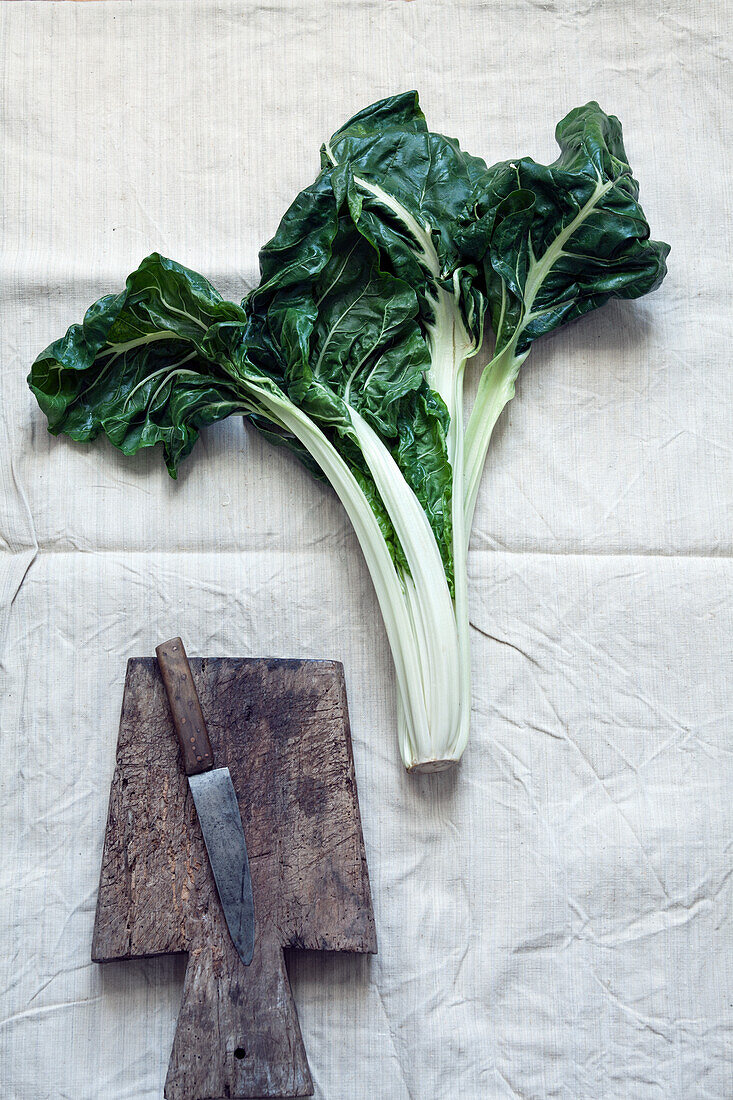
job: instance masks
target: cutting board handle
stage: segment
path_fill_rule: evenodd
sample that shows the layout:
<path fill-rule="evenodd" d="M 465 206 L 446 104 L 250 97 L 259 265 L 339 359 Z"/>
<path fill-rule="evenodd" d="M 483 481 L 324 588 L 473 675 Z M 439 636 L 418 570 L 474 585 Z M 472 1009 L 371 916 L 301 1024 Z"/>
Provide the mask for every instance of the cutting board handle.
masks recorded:
<path fill-rule="evenodd" d="M 179 636 L 156 647 L 156 653 L 182 755 L 186 776 L 197 775 L 212 768 L 214 763 L 212 749 L 184 645 Z"/>
<path fill-rule="evenodd" d="M 271 932 L 256 940 L 254 956 L 249 969 L 242 964 L 225 929 L 190 948 L 182 1001 L 164 1091 L 165 1100 L 187 1100 L 209 1098 L 294 1097 L 313 1096 L 313 1086 L 280 943 Z"/>

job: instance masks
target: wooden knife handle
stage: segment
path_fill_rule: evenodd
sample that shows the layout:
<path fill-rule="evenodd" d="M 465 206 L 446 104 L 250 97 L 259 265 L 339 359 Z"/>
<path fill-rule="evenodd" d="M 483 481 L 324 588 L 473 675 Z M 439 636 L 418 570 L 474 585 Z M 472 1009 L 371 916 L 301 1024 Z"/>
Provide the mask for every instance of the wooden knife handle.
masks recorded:
<path fill-rule="evenodd" d="M 185 773 L 189 776 L 199 774 L 213 767 L 213 754 L 187 656 L 181 638 L 175 638 L 156 647 L 156 653 L 160 670 L 165 687 L 182 755 Z"/>

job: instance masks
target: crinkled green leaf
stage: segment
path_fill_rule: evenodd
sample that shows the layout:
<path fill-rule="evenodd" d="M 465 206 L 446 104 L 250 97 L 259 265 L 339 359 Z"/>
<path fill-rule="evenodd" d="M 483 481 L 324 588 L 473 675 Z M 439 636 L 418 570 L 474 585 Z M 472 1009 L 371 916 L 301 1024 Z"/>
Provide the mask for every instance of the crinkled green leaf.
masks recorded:
<path fill-rule="evenodd" d="M 624 150 L 620 122 L 593 102 L 574 110 L 557 126 L 556 135 L 562 153 L 554 163 L 544 167 L 528 157 L 491 168 L 480 201 L 484 229 L 491 223 L 490 241 L 486 257 L 487 282 L 493 323 L 499 349 L 514 339 L 517 354 L 524 352 L 535 338 L 606 303 L 610 298 L 636 298 L 656 288 L 665 276 L 669 245 L 650 240 L 650 230 L 638 201 L 638 188 Z"/>
<path fill-rule="evenodd" d="M 432 395 L 425 377 L 431 361 L 415 289 L 389 269 L 378 249 L 355 222 L 345 189 L 330 187 L 331 207 L 323 206 L 324 185 L 301 194 L 283 221 L 282 231 L 263 250 L 265 274 L 271 255 L 280 255 L 288 272 L 300 271 L 300 282 L 289 279 L 285 285 L 278 274 L 262 283 L 246 302 L 257 350 L 249 352 L 268 372 L 283 376 L 283 390 L 338 444 L 363 487 L 391 547 L 398 545 L 357 444 L 349 409 L 355 409 L 383 439 L 425 509 L 436 536 L 449 577 L 452 569 L 450 511 L 451 475 L 445 440 L 446 418 L 438 397 Z M 409 425 L 410 417 L 416 421 L 409 431 L 412 446 L 399 448 L 401 430 Z M 331 181 L 336 169 L 325 169 L 320 181 Z M 422 403 L 412 400 L 416 391 L 423 395 Z M 401 562 L 401 552 L 395 549 L 395 559 Z"/>
<path fill-rule="evenodd" d="M 417 295 L 424 323 L 433 318 L 436 281 L 453 291 L 453 277 L 457 274 L 460 293 L 468 299 L 479 296 L 478 309 L 475 303 L 461 305 L 473 323 L 470 330 L 480 344 L 484 303 L 474 282 L 478 269 L 470 264 L 483 256 L 488 239 L 485 231 L 476 257 L 467 257 L 461 246 L 466 226 L 475 222 L 475 194 L 487 171 L 484 161 L 465 153 L 454 139 L 429 131 L 414 91 L 376 103 L 347 122 L 321 150 L 324 169 L 331 167 L 335 190 L 346 193 L 354 222 L 380 253 L 380 265 L 407 281 Z"/>
<path fill-rule="evenodd" d="M 476 186 L 487 171 L 485 162 L 464 152 L 456 140 L 429 130 L 415 92 L 411 91 L 379 102 L 355 116 L 339 129 L 322 149 L 322 162 L 326 168 L 329 164 L 348 165 L 351 174 L 384 190 L 421 223 L 429 225 L 443 262 L 442 275 L 454 268 L 459 259 L 455 246 L 456 224 L 469 215 Z M 364 198 L 366 209 L 385 217 L 387 209 L 367 193 Z M 396 232 L 404 232 L 404 226 L 397 225 Z"/>
<path fill-rule="evenodd" d="M 443 399 L 430 389 L 431 351 L 439 342 L 452 347 L 452 331 L 441 331 L 439 325 L 458 321 L 468 332 L 466 354 L 480 342 L 485 308 L 477 262 L 465 263 L 457 246 L 462 230 L 474 217 L 475 192 L 487 169 L 483 161 L 466 155 L 454 140 L 428 131 L 415 91 L 377 102 L 351 119 L 322 148 L 322 170 L 317 180 L 294 200 L 275 236 L 260 252 L 262 282 L 245 302 L 262 368 L 280 378 L 289 397 L 335 438 L 362 479 L 369 479 L 368 469 L 355 449 L 349 408 L 356 410 L 383 439 L 427 513 L 449 575 L 452 579 L 451 500 L 452 476 L 447 447 L 448 415 Z"/>
<path fill-rule="evenodd" d="M 54 434 L 63 433 L 78 441 L 89 441 L 102 432 L 127 455 L 160 442 L 170 472 L 174 477 L 181 459 L 191 451 L 201 428 L 242 409 L 242 399 L 233 378 L 207 352 L 207 341 L 218 325 L 229 322 L 242 329 L 246 319 L 241 307 L 224 301 L 204 278 L 156 254 L 149 256 L 129 278 L 122 294 L 105 296 L 89 308 L 82 324 L 72 326 L 65 336 L 46 349 L 34 363 L 28 380 Z"/>

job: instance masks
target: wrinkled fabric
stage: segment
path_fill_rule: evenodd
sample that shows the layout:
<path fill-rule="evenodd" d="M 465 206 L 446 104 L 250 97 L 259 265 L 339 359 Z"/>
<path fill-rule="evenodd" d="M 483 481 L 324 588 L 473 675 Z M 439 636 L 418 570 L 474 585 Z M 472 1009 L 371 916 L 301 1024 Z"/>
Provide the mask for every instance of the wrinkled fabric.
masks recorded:
<path fill-rule="evenodd" d="M 0 1075 L 6 1100 L 156 1100 L 161 1096 L 186 964 L 181 958 L 92 965 L 89 950 L 126 660 L 179 633 L 192 654 L 337 658 L 346 669 L 357 775 L 379 942 L 376 958 L 292 952 L 291 980 L 319 1100 L 728 1100 L 733 1094 L 731 553 L 731 351 L 730 10 L 718 0 L 557 2 L 282 0 L 278 3 L 0 4 L 3 214 L 0 625 L 2 764 L 0 768 Z M 257 253 L 293 197 L 316 173 L 320 141 L 373 99 L 415 86 L 430 124 L 491 162 L 521 154 L 552 159 L 554 126 L 568 109 L 591 98 L 620 117 L 652 234 L 671 243 L 670 274 L 660 291 L 636 303 L 614 303 L 536 346 L 496 432 L 479 497 L 470 555 L 473 685 L 473 733 L 460 769 L 411 779 L 398 763 L 394 674 L 370 579 L 340 504 L 289 457 L 231 420 L 209 430 L 173 484 L 157 452 L 127 460 L 101 441 L 85 448 L 50 436 L 24 380 L 34 356 L 155 249 L 203 272 L 226 297 L 239 298 L 257 281 Z"/>

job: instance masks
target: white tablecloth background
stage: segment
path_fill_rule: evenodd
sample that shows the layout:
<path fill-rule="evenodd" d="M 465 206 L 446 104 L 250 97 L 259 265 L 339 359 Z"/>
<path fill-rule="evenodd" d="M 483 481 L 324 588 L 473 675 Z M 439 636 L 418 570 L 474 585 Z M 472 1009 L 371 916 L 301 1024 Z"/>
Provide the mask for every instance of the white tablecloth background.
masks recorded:
<path fill-rule="evenodd" d="M 157 1100 L 161 1095 L 184 974 L 182 958 L 97 966 L 90 962 L 90 939 L 126 659 L 179 632 L 195 654 L 327 657 L 344 661 L 380 951 L 375 959 L 292 954 L 291 979 L 320 1100 L 729 1100 L 733 1095 L 731 616 L 731 148 L 730 19 L 723 0 L 586 0 L 259 2 L 242 3 L 7 3 L 0 5 L 2 124 L 2 491 L 0 835 L 0 1073 L 3 1100 Z M 319 143 L 353 112 L 381 96 L 417 87 L 430 124 L 489 161 L 520 155 L 554 158 L 553 127 L 568 109 L 593 97 L 620 117 L 653 234 L 671 242 L 670 275 L 659 292 L 637 303 L 615 303 L 537 346 L 497 432 L 480 495 L 470 557 L 474 692 L 473 735 L 460 769 L 449 775 L 409 779 L 397 761 L 393 672 L 370 580 L 340 505 L 293 461 L 232 421 L 209 430 L 174 484 L 156 452 L 126 460 L 102 441 L 87 448 L 51 438 L 24 381 L 33 357 L 155 249 L 207 274 L 225 295 L 239 298 L 257 279 L 257 253 L 296 192 L 317 172 Z"/>

